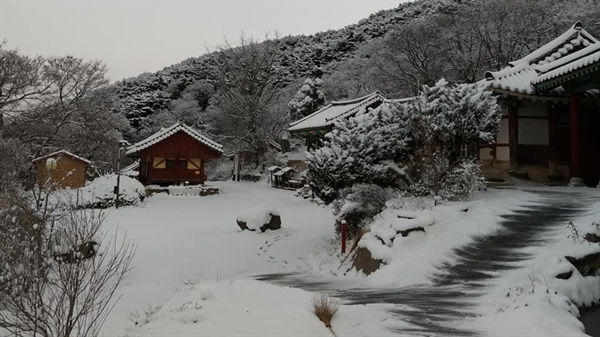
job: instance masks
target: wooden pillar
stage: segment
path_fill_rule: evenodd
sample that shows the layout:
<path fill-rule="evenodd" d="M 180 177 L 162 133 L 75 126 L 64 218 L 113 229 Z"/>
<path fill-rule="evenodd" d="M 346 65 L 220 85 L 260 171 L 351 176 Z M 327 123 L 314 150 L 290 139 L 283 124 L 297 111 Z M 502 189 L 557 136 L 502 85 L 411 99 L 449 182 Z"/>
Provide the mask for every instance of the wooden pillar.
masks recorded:
<path fill-rule="evenodd" d="M 572 93 L 570 97 L 570 153 L 570 185 L 581 185 L 583 182 L 580 176 L 581 172 L 580 171 L 580 113 L 579 109 L 580 97 L 578 93 Z"/>
<path fill-rule="evenodd" d="M 513 103 L 508 106 L 509 135 L 510 169 L 512 171 L 518 170 L 518 114 L 517 105 Z"/>
<path fill-rule="evenodd" d="M 548 113 L 548 128 L 549 144 L 548 153 L 549 155 L 548 160 L 549 176 L 549 180 L 558 180 L 559 178 L 558 174 L 557 159 L 557 128 L 559 116 L 556 106 L 552 106 L 549 102 L 547 109 Z"/>

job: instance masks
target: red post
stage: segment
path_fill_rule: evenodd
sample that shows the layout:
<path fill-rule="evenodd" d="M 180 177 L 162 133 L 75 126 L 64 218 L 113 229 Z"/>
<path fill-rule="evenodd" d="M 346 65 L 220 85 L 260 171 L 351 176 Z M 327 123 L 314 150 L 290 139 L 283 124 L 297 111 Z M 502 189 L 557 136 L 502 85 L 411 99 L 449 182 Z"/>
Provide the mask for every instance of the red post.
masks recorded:
<path fill-rule="evenodd" d="M 342 244 L 341 249 L 342 255 L 345 254 L 346 250 L 346 246 L 347 230 L 347 224 L 346 220 L 342 220 L 341 225 L 342 225 L 341 232 L 342 240 Z"/>
<path fill-rule="evenodd" d="M 570 174 L 571 178 L 576 177 L 580 177 L 580 129 L 579 106 L 579 94 L 573 92 L 570 97 L 570 118 L 571 146 L 571 157 Z"/>

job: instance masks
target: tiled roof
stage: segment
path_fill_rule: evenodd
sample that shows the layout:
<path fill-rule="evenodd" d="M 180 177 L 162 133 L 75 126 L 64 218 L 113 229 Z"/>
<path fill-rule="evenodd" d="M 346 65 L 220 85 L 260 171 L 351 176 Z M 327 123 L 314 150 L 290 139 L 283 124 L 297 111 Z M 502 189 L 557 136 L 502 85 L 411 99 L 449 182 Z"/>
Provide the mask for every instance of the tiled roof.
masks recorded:
<path fill-rule="evenodd" d="M 57 155 L 66 155 L 78 160 L 86 163 L 87 164 L 91 164 L 91 161 L 90 161 L 65 150 L 61 150 L 33 159 L 32 162 L 36 162 L 45 159 L 56 156 Z"/>
<path fill-rule="evenodd" d="M 534 85 L 542 83 L 547 81 L 570 73 L 576 70 L 595 64 L 600 64 L 600 43 L 597 43 L 591 46 L 569 56 L 578 56 L 576 57 L 565 57 L 564 60 L 557 60 L 552 68 L 549 67 L 550 70 L 539 75 L 532 83 Z"/>
<path fill-rule="evenodd" d="M 180 131 L 184 132 L 199 142 L 217 151 L 222 153 L 222 145 L 217 143 L 203 135 L 181 121 L 178 122 L 167 128 L 162 129 L 154 134 L 139 142 L 129 147 L 126 153 L 127 155 L 135 153 L 158 143 Z"/>
<path fill-rule="evenodd" d="M 342 118 L 356 114 L 370 105 L 378 101 L 382 102 L 386 99 L 378 93 L 380 92 L 375 92 L 368 95 L 355 99 L 343 101 L 335 101 L 310 115 L 303 118 L 290 124 L 290 128 L 288 129 L 291 133 L 309 129 L 316 129 L 334 125 L 336 119 Z"/>
<path fill-rule="evenodd" d="M 596 54 L 600 49 L 600 42 L 581 27 L 581 23 L 576 23 L 563 34 L 519 60 L 510 62 L 508 67 L 499 71 L 486 73 L 484 83 L 494 89 L 500 89 L 512 92 L 526 94 L 535 94 L 534 84 L 538 83 L 582 67 L 588 62 L 596 58 Z"/>

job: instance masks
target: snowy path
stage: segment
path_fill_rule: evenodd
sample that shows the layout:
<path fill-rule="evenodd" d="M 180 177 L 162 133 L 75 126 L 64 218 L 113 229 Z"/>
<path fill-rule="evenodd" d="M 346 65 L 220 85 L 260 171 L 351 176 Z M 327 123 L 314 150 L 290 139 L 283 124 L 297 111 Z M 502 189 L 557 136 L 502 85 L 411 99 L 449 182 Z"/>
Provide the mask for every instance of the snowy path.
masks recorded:
<path fill-rule="evenodd" d="M 478 336 L 486 333 L 469 327 L 478 314 L 474 310 L 478 297 L 486 292 L 486 283 L 504 272 L 518 267 L 531 256 L 524 249 L 543 244 L 555 228 L 561 226 L 584 210 L 591 198 L 589 194 L 585 194 L 541 191 L 544 198 L 540 203 L 523 208 L 502 217 L 501 230 L 493 235 L 476 237 L 472 243 L 453 250 L 454 263 L 444 265 L 430 278 L 431 284 L 412 286 L 394 289 L 358 289 L 348 288 L 340 290 L 341 284 L 313 281 L 304 276 L 291 274 L 274 274 L 258 277 L 258 279 L 315 291 L 325 292 L 344 299 L 347 304 L 385 303 L 395 305 L 390 311 L 400 320 L 410 323 L 411 327 L 395 331 L 400 334 L 408 333 L 412 335 L 433 336 Z"/>

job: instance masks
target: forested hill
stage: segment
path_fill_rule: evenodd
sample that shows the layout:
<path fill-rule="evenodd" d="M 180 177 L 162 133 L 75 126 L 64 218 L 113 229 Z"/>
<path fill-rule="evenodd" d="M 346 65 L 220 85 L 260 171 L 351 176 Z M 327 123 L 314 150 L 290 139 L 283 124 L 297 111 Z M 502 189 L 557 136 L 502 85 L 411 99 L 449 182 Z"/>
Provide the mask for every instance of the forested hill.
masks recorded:
<path fill-rule="evenodd" d="M 331 73 L 341 61 L 352 58 L 360 47 L 375 39 L 382 37 L 394 27 L 415 19 L 437 13 L 448 13 L 457 12 L 462 7 L 477 0 L 421 0 L 402 4 L 395 9 L 383 10 L 373 14 L 357 23 L 340 29 L 317 33 L 313 35 L 288 36 L 280 38 L 275 41 L 280 51 L 275 66 L 282 75 L 277 86 L 284 88 L 300 79 Z M 134 127 L 138 128 L 145 117 L 171 108 L 171 101 L 180 98 L 187 87 L 199 81 L 212 79 L 212 68 L 216 61 L 213 53 L 197 57 L 193 57 L 154 73 L 146 73 L 117 82 L 114 86 L 118 97 L 118 110 L 128 118 Z"/>
<path fill-rule="evenodd" d="M 501 69 L 557 36 L 578 21 L 593 35 L 600 36 L 600 7 L 597 0 L 419 0 L 401 4 L 395 9 L 379 11 L 353 25 L 312 35 L 288 36 L 258 44 L 246 41 L 246 51 L 226 48 L 167 67 L 155 73 L 147 73 L 118 82 L 112 86 L 117 98 L 116 112 L 126 116 L 134 130 L 128 137 L 135 140 L 179 119 L 207 132 L 227 144 L 237 143 L 236 148 L 257 148 L 264 139 L 277 139 L 290 121 L 312 112 L 326 101 L 355 97 L 376 90 L 393 99 L 416 94 L 422 85 L 432 85 L 441 78 L 454 82 L 474 82 L 480 80 L 486 71 Z M 248 102 L 234 101 L 231 97 L 262 84 L 269 94 L 267 99 L 251 90 L 240 95 Z M 264 62 L 251 69 L 235 66 L 259 58 Z M 253 140 L 246 137 L 248 128 L 261 131 L 253 134 Z M 260 114 L 239 107 L 253 105 Z M 250 124 L 243 126 L 238 122 L 242 119 Z M 231 87 L 233 82 L 247 86 Z M 233 121 L 224 115 L 237 116 Z"/>

